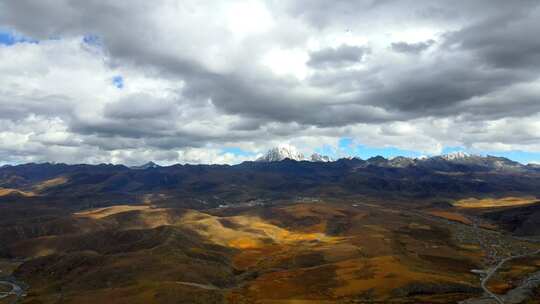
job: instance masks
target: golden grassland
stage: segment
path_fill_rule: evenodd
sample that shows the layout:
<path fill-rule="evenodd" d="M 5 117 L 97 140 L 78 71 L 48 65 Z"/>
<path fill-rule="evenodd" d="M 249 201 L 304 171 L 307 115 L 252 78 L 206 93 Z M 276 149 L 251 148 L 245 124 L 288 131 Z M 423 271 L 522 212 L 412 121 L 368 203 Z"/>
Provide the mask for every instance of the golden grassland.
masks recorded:
<path fill-rule="evenodd" d="M 480 266 L 481 249 L 454 244 L 450 230 L 420 217 L 412 217 L 388 208 L 364 205 L 309 203 L 239 211 L 217 210 L 210 212 L 124 205 L 83 211 L 73 215 L 75 225 L 84 225 L 84 234 L 54 235 L 22 241 L 12 247 L 18 253 L 32 253 L 40 257 L 35 265 L 22 267 L 21 273 L 32 287 L 25 303 L 56 303 L 61 289 L 64 303 L 175 303 L 182 300 L 187 303 L 333 303 L 352 299 L 386 301 L 405 298 L 437 303 L 470 297 L 470 292 L 464 289 L 478 285 L 477 278 L 469 270 Z M 453 285 L 461 287 L 442 296 L 429 291 L 440 285 Z"/>
<path fill-rule="evenodd" d="M 305 233 L 292 231 L 267 222 L 257 216 L 244 215 L 221 218 L 194 211 L 189 211 L 181 220 L 181 225 L 197 231 L 200 235 L 217 244 L 240 249 L 257 248 L 263 247 L 267 243 L 292 244 L 307 241 L 317 241 L 324 242 L 332 239 L 323 233 Z"/>
<path fill-rule="evenodd" d="M 294 247 L 280 245 L 243 251 L 237 255 L 234 260 L 236 266 L 243 269 L 277 269 L 259 276 L 240 291 L 229 296 L 237 301 L 241 299 L 256 299 L 263 303 L 312 303 L 366 296 L 373 300 L 388 300 L 401 288 L 405 288 L 410 284 L 456 284 L 473 285 L 474 277 L 468 273 L 469 268 L 458 268 L 456 273 L 451 271 L 455 264 L 462 261 L 453 259 L 457 253 L 472 267 L 481 257 L 480 253 L 461 252 L 457 249 L 448 247 L 444 243 L 448 241 L 443 239 L 437 244 L 429 245 L 429 240 L 422 241 L 403 235 L 399 237 L 404 244 L 396 244 L 395 229 L 406 226 L 414 237 L 417 230 L 431 231 L 432 227 L 426 223 L 411 223 L 403 221 L 393 212 L 389 215 L 377 212 L 368 218 L 363 210 L 364 223 L 356 221 L 352 223 L 347 232 L 339 237 L 327 238 L 319 242 L 298 244 Z M 302 214 L 313 215 L 313 210 L 298 210 L 303 207 L 298 205 L 290 209 L 295 211 L 295 215 Z M 422 252 L 431 258 L 425 262 L 415 254 L 409 255 L 408 252 Z M 440 265 L 446 257 L 451 265 Z M 441 259 L 437 260 L 437 255 L 441 255 Z"/>
<path fill-rule="evenodd" d="M 35 185 L 34 188 L 37 192 L 40 192 L 49 188 L 50 188 L 62 185 L 68 182 L 68 179 L 65 177 L 57 177 L 52 179 L 46 180 L 42 182 Z"/>
<path fill-rule="evenodd" d="M 34 186 L 31 191 L 12 188 L 4 188 L 0 187 L 0 196 L 17 195 L 27 197 L 33 197 L 39 195 L 39 193 L 49 188 L 57 186 L 64 184 L 68 181 L 65 177 L 61 177 L 56 178 L 44 181 Z"/>
<path fill-rule="evenodd" d="M 471 220 L 464 216 L 464 215 L 457 212 L 448 211 L 442 210 L 433 210 L 427 212 L 428 214 L 447 219 L 448 220 L 454 221 L 469 225 L 472 224 Z"/>
<path fill-rule="evenodd" d="M 63 299 L 62 303 L 85 304 L 105 303 L 118 304 L 137 304 L 160 303 L 185 303 L 202 304 L 223 303 L 224 297 L 220 291 L 216 291 L 196 288 L 184 285 L 172 281 L 170 282 L 144 282 L 129 286 L 123 286 L 112 288 L 106 288 L 98 290 L 70 292 L 62 294 L 53 294 L 43 297 L 38 300 L 30 295 L 27 299 L 32 299 L 31 301 L 23 300 L 23 302 L 33 303 L 49 304 L 58 303 L 58 299 L 62 297 Z"/>
<path fill-rule="evenodd" d="M 94 219 L 101 219 L 113 215 L 126 212 L 133 211 L 138 211 L 147 210 L 152 207 L 145 205 L 146 206 L 131 205 L 116 205 L 111 207 L 99 208 L 91 209 L 80 212 L 74 213 L 75 216 L 86 217 Z"/>
<path fill-rule="evenodd" d="M 483 199 L 472 198 L 462 199 L 457 201 L 452 204 L 456 207 L 465 208 L 488 208 L 507 207 L 511 207 L 527 205 L 537 203 L 540 199 L 530 196 L 525 197 L 514 197 L 492 198 L 481 198 Z"/>
<path fill-rule="evenodd" d="M 439 282 L 452 281 L 452 278 L 447 275 L 423 272 L 408 266 L 406 260 L 399 256 L 395 255 L 391 256 L 382 256 L 376 257 L 366 260 L 362 259 L 356 260 L 348 260 L 338 263 L 337 279 L 345 284 L 334 291 L 337 296 L 344 296 L 367 292 L 373 289 L 375 298 L 386 298 L 396 289 L 405 286 L 409 283 L 414 282 Z"/>
<path fill-rule="evenodd" d="M 28 197 L 36 196 L 35 195 L 35 193 L 27 191 L 23 191 L 18 189 L 6 188 L 0 188 L 0 196 L 17 195 Z"/>

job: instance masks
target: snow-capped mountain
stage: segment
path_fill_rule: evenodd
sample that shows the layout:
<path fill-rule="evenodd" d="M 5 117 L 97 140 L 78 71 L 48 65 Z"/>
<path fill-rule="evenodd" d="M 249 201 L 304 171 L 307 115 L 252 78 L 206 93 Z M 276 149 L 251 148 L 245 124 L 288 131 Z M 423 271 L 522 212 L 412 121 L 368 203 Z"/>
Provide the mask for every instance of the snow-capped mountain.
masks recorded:
<path fill-rule="evenodd" d="M 296 148 L 292 146 L 287 146 L 283 146 L 275 147 L 267 151 L 263 156 L 259 157 L 256 161 L 261 162 L 274 162 L 281 161 L 287 159 L 298 161 L 324 162 L 329 162 L 334 161 L 329 156 L 318 154 L 320 153 L 313 153 L 309 158 L 305 157 L 302 153 L 298 152 Z"/>
<path fill-rule="evenodd" d="M 483 155 L 467 154 L 469 153 L 459 151 L 443 155 L 430 157 L 430 158 L 417 162 L 421 166 L 440 169 L 446 169 L 455 170 L 455 166 L 465 166 L 471 169 L 477 169 L 484 168 L 481 170 L 506 171 L 521 171 L 526 170 L 526 167 L 518 162 L 513 161 L 507 158 L 488 155 L 484 156 Z"/>
<path fill-rule="evenodd" d="M 456 160 L 466 159 L 467 158 L 474 157 L 474 155 L 461 151 L 455 151 L 457 152 L 453 152 L 439 156 L 441 158 L 449 161 Z"/>
<path fill-rule="evenodd" d="M 372 157 L 364 161 L 355 157 L 351 157 L 341 158 L 345 161 L 357 160 L 364 162 L 359 168 L 363 168 L 370 165 L 373 166 L 391 168 L 402 168 L 415 167 L 433 170 L 445 171 L 462 170 L 505 171 L 520 172 L 526 170 L 538 170 L 538 167 L 531 165 L 526 166 L 503 157 L 475 155 L 460 151 L 446 154 L 429 157 L 424 157 L 412 158 L 399 156 L 388 159 L 381 156 Z M 288 159 L 299 161 L 322 162 L 334 162 L 330 157 L 316 153 L 312 154 L 310 157 L 306 157 L 292 146 L 280 146 L 271 149 L 264 155 L 255 160 L 261 162 L 276 162 Z"/>
<path fill-rule="evenodd" d="M 320 153 L 313 153 L 310 158 L 311 161 L 314 162 L 329 162 L 334 161 L 329 156 L 318 154 Z"/>
<path fill-rule="evenodd" d="M 280 147 L 275 147 L 267 151 L 267 153 L 256 160 L 256 161 L 261 162 L 272 162 L 281 161 L 285 159 L 289 159 L 299 161 L 306 160 L 305 156 L 297 151 L 293 146 L 278 146 Z"/>

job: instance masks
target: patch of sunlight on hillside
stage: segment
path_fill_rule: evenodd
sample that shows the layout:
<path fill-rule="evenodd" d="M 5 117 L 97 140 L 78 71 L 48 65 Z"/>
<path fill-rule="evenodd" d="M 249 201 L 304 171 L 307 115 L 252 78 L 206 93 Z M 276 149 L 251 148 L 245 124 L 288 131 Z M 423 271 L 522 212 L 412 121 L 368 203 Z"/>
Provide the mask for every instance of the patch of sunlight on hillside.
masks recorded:
<path fill-rule="evenodd" d="M 457 201 L 452 204 L 456 207 L 469 208 L 484 208 L 505 207 L 526 205 L 533 204 L 539 202 L 538 198 L 530 196 L 525 197 L 515 197 L 493 198 L 485 198 L 481 199 L 473 198 L 462 199 Z"/>
<path fill-rule="evenodd" d="M 258 217 L 254 216 L 243 215 L 221 218 L 195 211 L 189 211 L 182 219 L 180 225 L 191 229 L 218 244 L 242 249 L 251 248 L 258 248 L 263 246 L 268 243 L 292 243 L 306 241 L 318 241 L 323 242 L 335 239 L 322 233 L 305 233 L 288 230 L 269 223 Z M 223 220 L 227 220 L 225 226 Z"/>
<path fill-rule="evenodd" d="M 68 182 L 68 179 L 64 177 L 58 177 L 52 179 L 46 180 L 40 183 L 35 186 L 34 187 L 37 192 L 42 191 L 52 187 L 58 186 L 64 184 Z"/>
<path fill-rule="evenodd" d="M 31 197 L 36 195 L 32 192 L 24 191 L 18 189 L 6 188 L 0 188 L 0 196 L 14 195 L 19 195 L 27 197 Z"/>
<path fill-rule="evenodd" d="M 116 205 L 111 207 L 99 208 L 82 211 L 83 212 L 74 213 L 76 216 L 92 218 L 93 219 L 99 219 L 107 217 L 112 215 L 131 211 L 140 210 L 148 210 L 151 206 L 122 205 Z"/>

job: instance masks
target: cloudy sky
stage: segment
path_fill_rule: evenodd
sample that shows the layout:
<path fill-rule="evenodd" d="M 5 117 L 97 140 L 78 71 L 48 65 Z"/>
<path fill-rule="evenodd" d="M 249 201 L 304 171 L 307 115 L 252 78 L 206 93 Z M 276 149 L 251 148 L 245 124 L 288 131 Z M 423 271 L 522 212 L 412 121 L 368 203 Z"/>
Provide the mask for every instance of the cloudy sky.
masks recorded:
<path fill-rule="evenodd" d="M 457 150 L 506 156 L 524 162 L 540 162 L 540 1 L 474 0 L 435 1 L 427 0 L 296 0 L 241 1 L 157 0 L 106 1 L 102 0 L 0 0 L 0 164 L 50 161 L 72 163 L 116 163 L 135 164 L 153 160 L 159 163 L 235 163 L 254 158 L 273 145 L 290 144 L 307 154 L 316 151 L 338 156 L 404 155 L 409 156 L 431 155 Z"/>

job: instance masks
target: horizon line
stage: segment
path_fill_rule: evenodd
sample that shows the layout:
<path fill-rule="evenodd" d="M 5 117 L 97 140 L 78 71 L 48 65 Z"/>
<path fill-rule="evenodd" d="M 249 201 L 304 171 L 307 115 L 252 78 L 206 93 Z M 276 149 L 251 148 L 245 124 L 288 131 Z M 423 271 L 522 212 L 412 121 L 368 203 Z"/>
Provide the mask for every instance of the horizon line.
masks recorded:
<path fill-rule="evenodd" d="M 182 166 L 187 165 L 191 165 L 195 166 L 200 165 L 204 166 L 205 165 L 209 166 L 213 165 L 226 166 L 233 166 L 253 162 L 259 162 L 264 163 L 264 161 L 258 161 L 258 158 L 250 160 L 246 160 L 236 163 L 214 163 L 210 162 L 208 163 L 186 162 L 184 163 L 178 162 L 166 164 L 159 164 L 158 161 L 153 161 L 153 160 L 142 163 L 131 165 L 124 163 L 117 163 L 107 162 L 93 163 L 61 162 L 51 161 L 33 162 L 33 161 L 21 163 L 6 163 L 0 164 L 0 169 L 7 167 L 13 167 L 33 164 L 38 165 L 50 164 L 53 165 L 66 165 L 73 166 L 80 165 L 97 166 L 101 165 L 114 166 L 123 166 L 131 169 L 131 168 L 144 166 L 150 164 L 154 164 L 160 167 L 170 167 L 180 165 Z M 296 159 L 287 158 L 277 161 L 265 161 L 268 162 L 279 162 L 287 160 L 291 161 L 300 162 L 329 163 L 336 162 L 342 160 L 351 160 L 355 159 L 365 161 L 374 158 L 382 158 L 386 160 L 391 160 L 400 157 L 413 160 L 419 160 L 430 159 L 463 152 L 472 157 L 489 158 L 487 157 L 503 158 L 520 164 L 524 166 L 535 165 L 540 165 L 539 163 L 533 161 L 527 163 L 521 162 L 510 157 L 485 154 L 474 154 L 461 151 L 447 153 L 429 156 L 411 157 L 400 155 L 390 157 L 386 157 L 381 155 L 375 155 L 368 158 L 363 158 L 359 156 L 344 156 L 326 161 L 313 161 L 308 159 L 294 160 Z"/>

